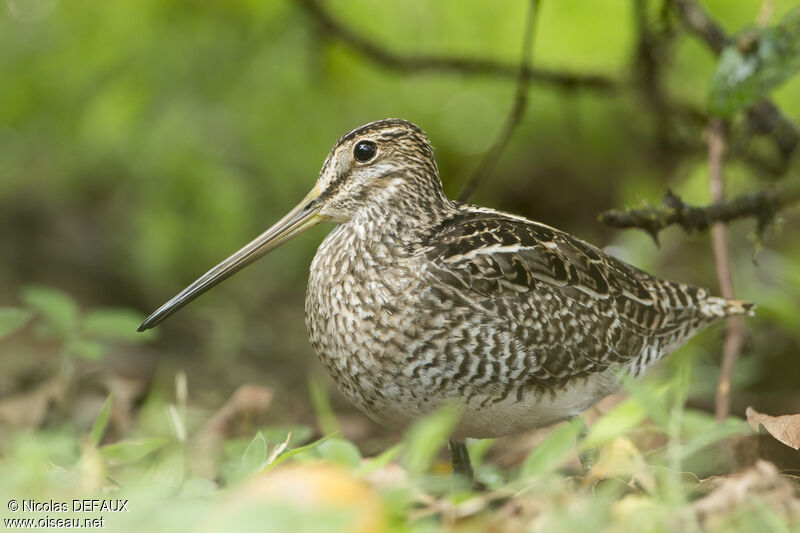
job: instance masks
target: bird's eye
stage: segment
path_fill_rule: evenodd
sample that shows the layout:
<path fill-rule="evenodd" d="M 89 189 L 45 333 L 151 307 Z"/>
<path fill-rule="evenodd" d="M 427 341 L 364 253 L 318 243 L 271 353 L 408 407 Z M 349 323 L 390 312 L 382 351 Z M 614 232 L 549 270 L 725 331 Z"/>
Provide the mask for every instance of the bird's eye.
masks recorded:
<path fill-rule="evenodd" d="M 354 151 L 354 156 L 356 160 L 360 162 L 364 162 L 368 161 L 374 157 L 376 153 L 377 149 L 376 144 L 371 141 L 361 141 L 356 144 Z"/>

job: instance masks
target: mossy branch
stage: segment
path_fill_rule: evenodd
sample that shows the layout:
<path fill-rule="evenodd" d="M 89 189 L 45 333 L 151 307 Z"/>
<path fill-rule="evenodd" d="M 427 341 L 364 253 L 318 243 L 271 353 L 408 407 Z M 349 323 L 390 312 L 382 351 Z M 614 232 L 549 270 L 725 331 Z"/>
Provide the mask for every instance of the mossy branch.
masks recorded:
<path fill-rule="evenodd" d="M 660 205 L 651 205 L 640 208 L 606 211 L 599 216 L 600 223 L 619 228 L 637 228 L 645 230 L 658 242 L 658 233 L 671 225 L 677 225 L 689 232 L 706 231 L 714 222 L 727 222 L 744 218 L 755 218 L 758 224 L 757 228 L 760 234 L 781 210 L 800 201 L 800 181 L 794 181 L 784 185 L 748 193 L 723 201 L 703 206 L 691 206 L 671 191 L 667 191 Z"/>

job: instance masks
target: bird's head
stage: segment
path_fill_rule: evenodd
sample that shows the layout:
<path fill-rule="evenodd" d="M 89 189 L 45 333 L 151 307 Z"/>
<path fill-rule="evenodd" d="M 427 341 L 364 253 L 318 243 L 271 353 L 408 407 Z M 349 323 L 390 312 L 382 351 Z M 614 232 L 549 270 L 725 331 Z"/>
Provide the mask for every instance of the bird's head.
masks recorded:
<path fill-rule="evenodd" d="M 299 204 L 275 224 L 242 248 L 213 268 L 149 316 L 139 327 L 139 332 L 153 327 L 203 293 L 233 274 L 302 232 L 322 222 L 331 221 L 342 223 L 359 216 L 368 217 L 377 210 L 392 209 L 413 216 L 408 207 L 424 205 L 434 206 L 446 203 L 430 143 L 422 130 L 410 122 L 399 119 L 385 119 L 367 124 L 341 137 L 333 147 L 324 163 L 315 186 Z"/>
<path fill-rule="evenodd" d="M 385 209 L 391 204 L 397 205 L 405 199 L 421 201 L 433 195 L 441 195 L 442 188 L 431 146 L 424 132 L 414 124 L 400 119 L 386 119 L 367 124 L 341 137 L 333 147 L 323 165 L 314 191 L 320 214 L 336 222 L 345 222 L 369 208 L 374 207 Z"/>

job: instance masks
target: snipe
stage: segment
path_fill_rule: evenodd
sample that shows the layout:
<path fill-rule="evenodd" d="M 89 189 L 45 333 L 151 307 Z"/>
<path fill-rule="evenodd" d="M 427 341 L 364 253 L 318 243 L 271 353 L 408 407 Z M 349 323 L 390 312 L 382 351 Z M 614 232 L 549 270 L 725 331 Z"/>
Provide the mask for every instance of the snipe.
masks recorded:
<path fill-rule="evenodd" d="M 312 263 L 306 298 L 306 322 L 312 345 L 344 395 L 374 420 L 394 427 L 426 415 L 444 402 L 456 402 L 462 415 L 451 440 L 454 467 L 470 474 L 464 439 L 495 437 L 552 424 L 577 415 L 619 387 L 620 372 L 638 375 L 708 325 L 728 315 L 751 313 L 752 303 L 710 296 L 707 290 L 654 277 L 566 233 L 531 220 L 487 208 L 451 201 L 444 194 L 430 143 L 420 127 L 401 119 L 387 119 L 365 125 L 341 137 L 326 158 L 315 187 L 299 205 L 256 239 L 212 269 L 144 320 L 139 331 L 151 328 L 213 286 L 306 229 L 328 220 L 339 224 L 322 243 Z"/>

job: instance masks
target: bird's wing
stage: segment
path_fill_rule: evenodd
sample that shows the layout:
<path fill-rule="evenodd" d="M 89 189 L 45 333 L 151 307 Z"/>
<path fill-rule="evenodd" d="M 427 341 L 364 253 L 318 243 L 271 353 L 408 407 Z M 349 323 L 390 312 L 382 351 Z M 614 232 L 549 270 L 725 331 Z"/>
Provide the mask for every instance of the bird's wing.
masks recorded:
<path fill-rule="evenodd" d="M 459 277 L 457 283 L 478 294 L 491 297 L 509 291 L 528 292 L 543 284 L 560 288 L 572 288 L 599 300 L 622 297 L 639 305 L 652 307 L 664 314 L 677 309 L 695 306 L 708 297 L 708 290 L 657 278 L 606 253 L 594 246 L 557 229 L 519 217 L 481 208 L 462 211 L 437 227 L 427 240 L 425 250 L 428 260 Z"/>
<path fill-rule="evenodd" d="M 709 298 L 707 290 L 654 277 L 568 234 L 544 225 L 503 213 L 469 206 L 438 226 L 425 242 L 425 254 L 437 283 L 444 298 L 450 297 L 484 306 L 503 306 L 508 314 L 508 326 L 524 348 L 541 354 L 539 366 L 548 366 L 543 357 L 549 356 L 551 367 L 538 369 L 547 376 L 570 378 L 606 368 L 613 364 L 629 364 L 653 351 L 652 360 L 659 356 L 660 349 L 680 342 L 713 320 L 705 315 L 701 302 Z"/>

